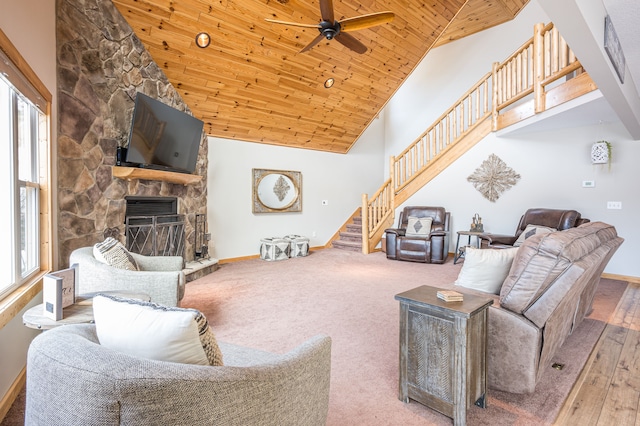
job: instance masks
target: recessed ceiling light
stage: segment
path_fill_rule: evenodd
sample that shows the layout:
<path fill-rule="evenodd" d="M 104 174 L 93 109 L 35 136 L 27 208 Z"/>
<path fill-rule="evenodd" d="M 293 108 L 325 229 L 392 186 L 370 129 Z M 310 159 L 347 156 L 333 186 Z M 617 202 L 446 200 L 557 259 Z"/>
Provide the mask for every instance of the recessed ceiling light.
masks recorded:
<path fill-rule="evenodd" d="M 208 33 L 202 32 L 198 34 L 197 35 L 195 39 L 197 46 L 201 48 L 205 48 L 209 46 L 211 39 Z"/>
<path fill-rule="evenodd" d="M 328 89 L 329 88 L 330 88 L 334 85 L 335 81 L 334 78 L 328 78 L 324 83 L 324 87 Z"/>

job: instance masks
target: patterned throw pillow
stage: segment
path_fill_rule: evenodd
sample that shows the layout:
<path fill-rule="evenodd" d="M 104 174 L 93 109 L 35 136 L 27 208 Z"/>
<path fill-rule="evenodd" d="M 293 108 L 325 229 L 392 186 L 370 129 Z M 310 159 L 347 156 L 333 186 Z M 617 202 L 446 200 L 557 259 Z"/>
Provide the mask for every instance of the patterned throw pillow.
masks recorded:
<path fill-rule="evenodd" d="M 412 236 L 425 237 L 430 235 L 433 218 L 429 217 L 420 218 L 412 216 L 409 216 L 405 236 Z"/>
<path fill-rule="evenodd" d="M 219 366 L 223 365 L 223 356 L 206 318 L 200 311 L 193 309 L 163 306 L 155 303 L 103 294 L 99 294 L 93 298 L 94 321 L 100 345 L 134 356 L 163 361 L 191 364 Z"/>
<path fill-rule="evenodd" d="M 557 231 L 557 229 L 538 225 L 528 224 L 524 231 L 520 234 L 518 238 L 513 245 L 514 247 L 518 247 L 523 244 L 524 240 L 532 236 L 537 234 L 548 233 Z"/>
<path fill-rule="evenodd" d="M 118 241 L 112 237 L 108 237 L 103 242 L 95 244 L 93 249 L 94 257 L 101 262 L 116 268 L 135 271 L 139 270 L 137 263 L 126 248 Z"/>

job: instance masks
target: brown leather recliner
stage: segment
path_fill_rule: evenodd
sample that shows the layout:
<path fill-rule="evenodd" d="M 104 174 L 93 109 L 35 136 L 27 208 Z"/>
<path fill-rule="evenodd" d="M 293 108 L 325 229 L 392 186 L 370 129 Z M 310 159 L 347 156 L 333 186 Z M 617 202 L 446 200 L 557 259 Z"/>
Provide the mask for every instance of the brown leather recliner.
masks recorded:
<path fill-rule="evenodd" d="M 445 262 L 448 255 L 449 243 L 449 233 L 450 213 L 445 211 L 443 207 L 410 206 L 404 208 L 400 214 L 397 228 L 390 228 L 385 230 L 386 244 L 386 255 L 388 259 L 441 264 Z M 421 218 L 432 218 L 430 233 L 423 235 L 406 235 L 408 222 L 410 217 Z"/>
<path fill-rule="evenodd" d="M 481 240 L 481 246 L 489 248 L 503 248 L 512 247 L 522 233 L 528 225 L 537 225 L 555 229 L 559 231 L 569 229 L 580 225 L 589 222 L 589 219 L 582 218 L 580 213 L 575 210 L 549 209 L 547 208 L 533 208 L 526 211 L 521 218 L 518 226 L 514 235 L 484 233 L 479 236 Z"/>

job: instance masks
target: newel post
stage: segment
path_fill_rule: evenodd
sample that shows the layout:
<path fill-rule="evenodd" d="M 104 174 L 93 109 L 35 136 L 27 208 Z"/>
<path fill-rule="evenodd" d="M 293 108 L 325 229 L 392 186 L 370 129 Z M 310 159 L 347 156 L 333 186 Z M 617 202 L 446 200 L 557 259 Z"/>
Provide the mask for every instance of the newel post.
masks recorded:
<path fill-rule="evenodd" d="M 369 217 L 368 200 L 368 196 L 365 192 L 362 196 L 361 218 L 362 234 L 362 254 L 369 254 Z"/>
<path fill-rule="evenodd" d="M 541 23 L 537 23 L 534 27 L 533 47 L 534 73 L 534 108 L 536 114 L 545 111 L 545 96 L 544 87 L 542 83 L 544 79 L 544 35 L 543 33 L 545 25 Z"/>

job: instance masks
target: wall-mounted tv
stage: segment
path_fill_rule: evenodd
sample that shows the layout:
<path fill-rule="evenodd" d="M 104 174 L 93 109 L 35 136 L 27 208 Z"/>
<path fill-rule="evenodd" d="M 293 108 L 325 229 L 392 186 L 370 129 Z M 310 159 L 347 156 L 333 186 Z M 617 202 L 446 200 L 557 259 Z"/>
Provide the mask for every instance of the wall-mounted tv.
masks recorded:
<path fill-rule="evenodd" d="M 199 149 L 202 138 L 204 122 L 184 112 L 180 111 L 142 93 L 138 92 L 136 96 L 131 130 L 125 160 L 129 165 L 185 173 L 194 173 Z"/>

